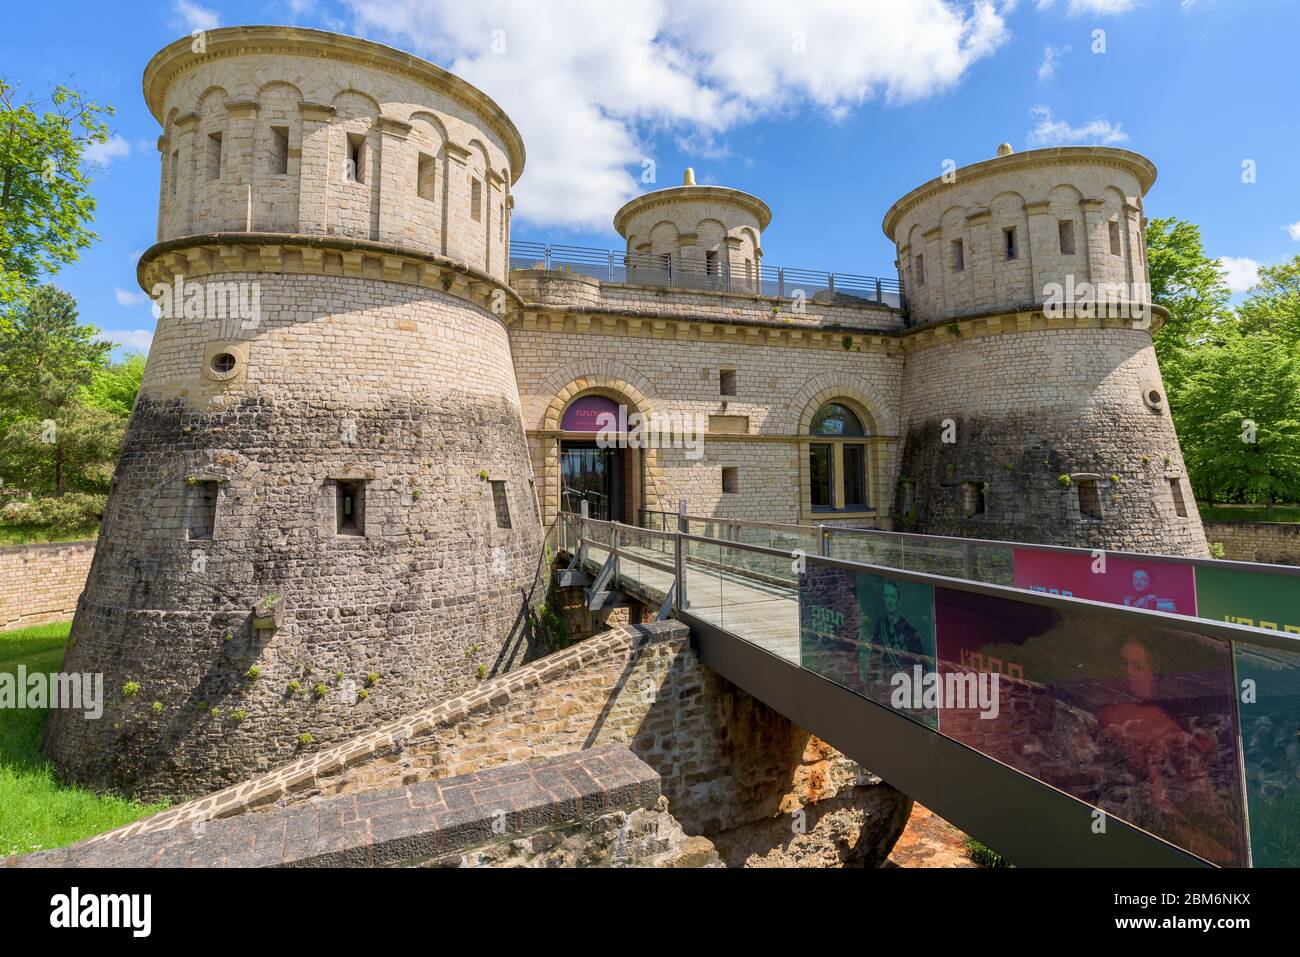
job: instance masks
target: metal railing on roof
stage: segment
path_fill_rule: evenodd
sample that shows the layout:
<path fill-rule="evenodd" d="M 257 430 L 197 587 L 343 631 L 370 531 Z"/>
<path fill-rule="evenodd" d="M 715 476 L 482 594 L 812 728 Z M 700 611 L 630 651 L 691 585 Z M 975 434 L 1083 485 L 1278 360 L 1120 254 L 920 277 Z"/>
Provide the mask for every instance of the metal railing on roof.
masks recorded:
<path fill-rule="evenodd" d="M 686 289 L 701 289 L 782 298 L 804 297 L 809 300 L 882 305 L 901 310 L 905 300 L 899 279 L 768 265 L 750 262 L 737 267 L 727 256 L 702 259 L 685 259 L 665 254 L 643 254 L 581 246 L 512 240 L 510 252 L 511 270 L 538 269 L 565 271 L 593 277 L 607 283 L 636 284 Z"/>

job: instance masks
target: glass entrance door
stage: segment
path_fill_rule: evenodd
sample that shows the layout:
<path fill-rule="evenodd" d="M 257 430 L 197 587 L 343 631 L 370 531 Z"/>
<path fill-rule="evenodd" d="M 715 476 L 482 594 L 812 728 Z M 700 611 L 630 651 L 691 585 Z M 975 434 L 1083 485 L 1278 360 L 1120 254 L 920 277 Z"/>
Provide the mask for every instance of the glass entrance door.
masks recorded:
<path fill-rule="evenodd" d="M 561 507 L 563 511 L 577 513 L 581 511 L 581 502 L 587 501 L 589 517 L 600 520 L 622 520 L 622 460 L 618 449 L 600 448 L 593 442 L 563 442 L 561 449 Z"/>

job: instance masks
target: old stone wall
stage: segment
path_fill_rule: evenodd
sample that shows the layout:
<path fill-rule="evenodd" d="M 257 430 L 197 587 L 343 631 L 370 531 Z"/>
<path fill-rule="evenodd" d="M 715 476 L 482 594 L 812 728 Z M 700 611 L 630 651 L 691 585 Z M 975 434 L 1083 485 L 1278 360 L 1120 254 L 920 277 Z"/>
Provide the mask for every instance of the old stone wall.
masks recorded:
<path fill-rule="evenodd" d="M 1047 322 L 1040 312 L 960 324 L 956 332 L 940 327 L 909 347 L 903 379 L 903 450 L 895 506 L 898 515 L 913 511 L 904 528 L 928 533 L 1205 557 L 1206 544 L 1148 331 L 1136 328 Z M 983 513 L 969 515 L 973 485 L 983 485 Z"/>
<path fill-rule="evenodd" d="M 92 723 L 62 712 L 51 717 L 46 751 L 72 779 L 150 797 L 202 794 L 291 759 L 304 736 L 320 745 L 337 741 L 475 685 L 483 675 L 500 673 L 528 654 L 527 610 L 542 598 L 533 585 L 541 558 L 541 533 L 505 329 L 498 317 L 449 294 L 408 284 L 351 277 L 228 273 L 208 281 L 259 284 L 262 318 L 247 328 L 232 322 L 220 347 L 237 358 L 229 375 L 212 374 L 213 323 L 201 315 L 166 317 L 160 323 L 111 488 L 99 546 L 75 622 L 66 667 L 104 674 L 111 701 L 104 719 Z M 358 489 L 351 525 L 340 519 L 342 488 Z M 265 601 L 278 609 L 263 628 L 254 623 L 253 609 Z"/>
<path fill-rule="evenodd" d="M 1207 540 L 1212 544 L 1223 544 L 1225 560 L 1300 565 L 1300 523 L 1240 522 L 1207 522 L 1204 526 Z"/>
<path fill-rule="evenodd" d="M 436 867 L 721 867 L 717 854 L 706 838 L 688 838 L 669 812 L 656 772 L 623 747 L 607 746 L 428 782 L 315 801 L 309 804 L 209 822 L 200 827 L 111 837 L 5 861 L 8 867 L 329 867 L 431 866 Z"/>
<path fill-rule="evenodd" d="M 84 586 L 95 549 L 94 540 L 0 547 L 0 630 L 63 620 L 71 617 Z"/>
<path fill-rule="evenodd" d="M 452 776 L 603 745 L 625 745 L 657 772 L 674 817 L 688 833 L 718 836 L 732 862 L 751 863 L 782 855 L 790 861 L 804 849 L 822 863 L 836 854 L 840 862 L 868 863 L 883 857 L 904 826 L 911 801 L 702 665 L 692 650 L 688 628 L 676 622 L 620 628 L 529 664 L 464 694 L 225 790 L 127 826 L 114 834 L 152 833 L 268 808 L 300 805 L 314 797 L 358 793 Z M 790 815 L 805 809 L 806 833 L 797 834 Z"/>

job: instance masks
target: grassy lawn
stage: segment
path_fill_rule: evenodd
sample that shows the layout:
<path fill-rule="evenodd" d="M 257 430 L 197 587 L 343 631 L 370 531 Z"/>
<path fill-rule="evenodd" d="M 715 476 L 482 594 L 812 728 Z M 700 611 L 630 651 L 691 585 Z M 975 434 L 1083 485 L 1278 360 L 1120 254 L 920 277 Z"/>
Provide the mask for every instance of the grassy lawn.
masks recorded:
<path fill-rule="evenodd" d="M 1210 506 L 1200 503 L 1198 507 L 1203 521 L 1224 522 L 1300 522 L 1300 505 L 1275 505 L 1272 517 L 1268 516 L 1265 506 L 1251 505 L 1220 505 Z"/>
<path fill-rule="evenodd" d="M 98 537 L 99 525 L 93 525 L 82 528 L 56 531 L 44 526 L 20 525 L 0 525 L 0 546 L 52 542 L 92 540 Z"/>
<path fill-rule="evenodd" d="M 61 784 L 40 750 L 48 711 L 10 708 L 0 710 L 0 857 L 62 846 L 122 825 L 157 811 L 162 805 L 148 806 Z M 19 665 L 26 665 L 28 671 L 53 672 L 60 668 L 70 624 L 66 622 L 0 632 L 0 671 L 16 674 Z"/>

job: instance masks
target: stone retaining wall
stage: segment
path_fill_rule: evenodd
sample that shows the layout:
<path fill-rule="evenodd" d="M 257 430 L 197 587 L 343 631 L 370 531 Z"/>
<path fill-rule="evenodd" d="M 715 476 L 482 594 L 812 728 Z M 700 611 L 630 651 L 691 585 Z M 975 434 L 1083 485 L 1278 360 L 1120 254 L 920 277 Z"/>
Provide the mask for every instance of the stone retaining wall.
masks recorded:
<path fill-rule="evenodd" d="M 519 668 L 473 690 L 238 785 L 170 809 L 111 833 L 112 837 L 188 828 L 250 812 L 301 805 L 312 799 L 405 786 L 609 744 L 626 746 L 659 774 L 674 816 L 689 834 L 712 836 L 760 822 L 780 823 L 772 837 L 787 844 L 797 841 L 789 823 L 772 820 L 817 805 L 802 816 L 807 828 L 796 837 L 825 863 L 827 846 L 851 863 L 873 863 L 887 854 L 905 824 L 911 801 L 701 664 L 691 647 L 689 630 L 677 621 L 621 627 Z M 749 862 L 772 850 L 732 836 L 736 862 Z M 778 849 L 792 863 L 804 853 L 785 846 Z"/>
<path fill-rule="evenodd" d="M 215 821 L 199 827 L 117 837 L 34 854 L 5 862 L 11 866 L 89 867 L 452 866 L 721 866 L 713 847 L 702 838 L 688 838 L 668 813 L 657 773 L 625 748 L 609 746 L 402 787 L 318 800 L 305 805 Z"/>
<path fill-rule="evenodd" d="M 1230 560 L 1281 564 L 1300 565 L 1300 523 L 1242 522 L 1207 522 L 1204 526 L 1207 540 L 1211 543 L 1221 543 L 1224 548 L 1224 558 Z"/>
<path fill-rule="evenodd" d="M 0 547 L 0 630 L 42 624 L 71 618 L 76 608 L 77 600 L 84 587 L 95 550 L 95 540 L 9 546 Z"/>

